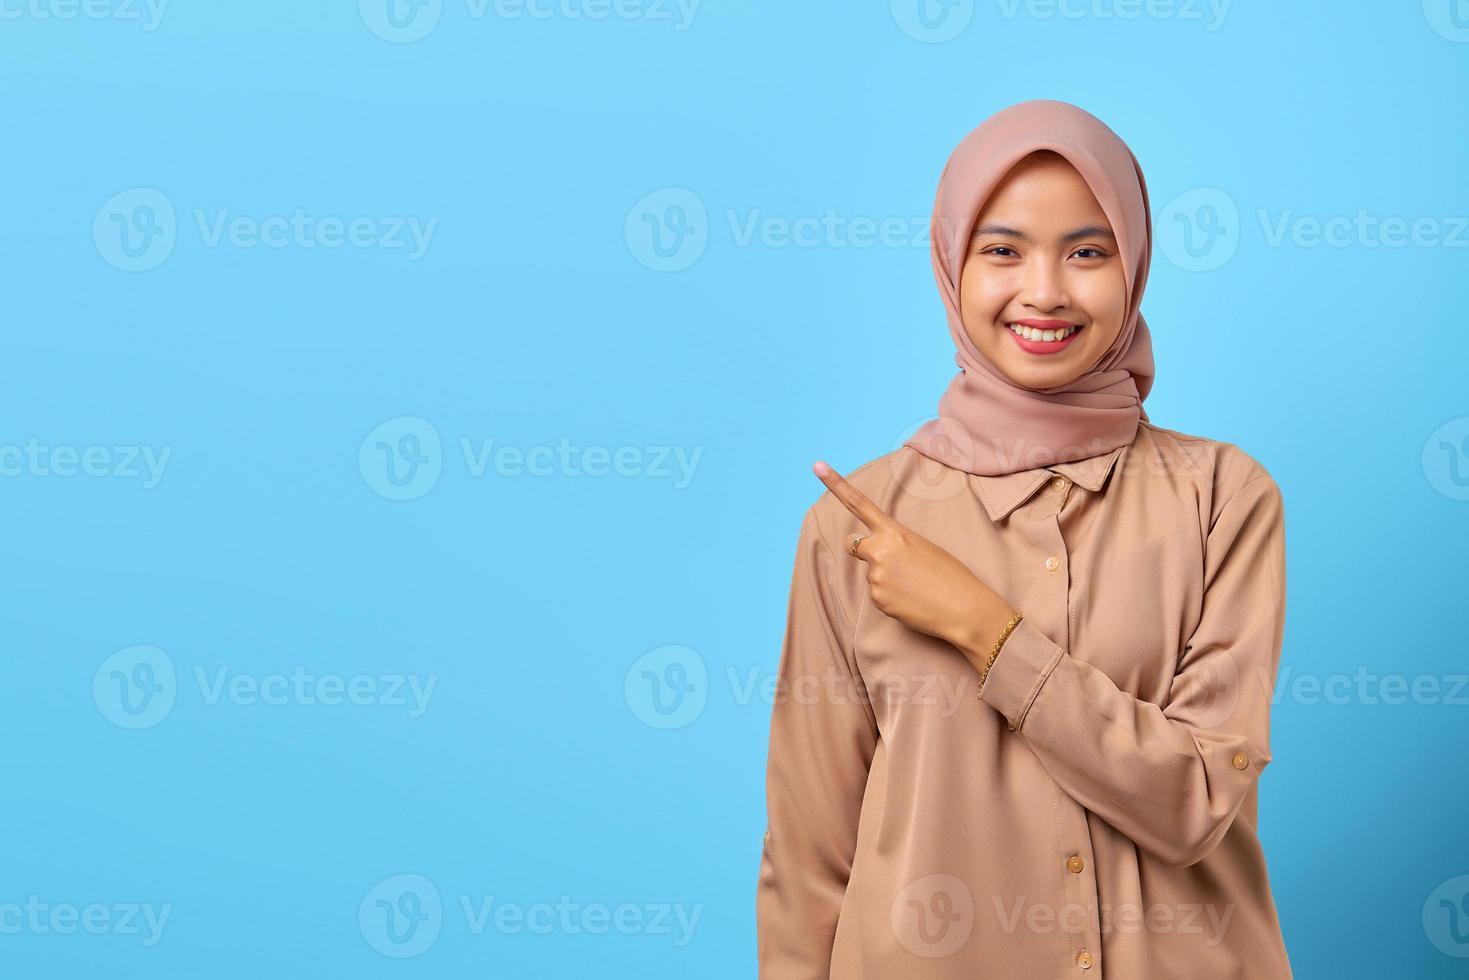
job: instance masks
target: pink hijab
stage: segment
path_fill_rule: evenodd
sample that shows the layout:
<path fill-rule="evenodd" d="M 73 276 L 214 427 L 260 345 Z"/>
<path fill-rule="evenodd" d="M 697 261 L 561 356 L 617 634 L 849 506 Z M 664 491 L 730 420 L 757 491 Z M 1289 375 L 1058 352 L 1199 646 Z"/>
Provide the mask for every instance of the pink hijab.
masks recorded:
<path fill-rule="evenodd" d="M 957 144 L 941 175 L 931 226 L 932 262 L 961 369 L 939 401 L 938 417 L 922 424 L 905 443 L 928 457 L 972 474 L 997 475 L 1098 455 L 1132 442 L 1140 420 L 1149 420 L 1141 405 L 1152 386 L 1154 367 L 1150 334 L 1139 309 L 1153 249 L 1150 204 L 1142 171 L 1129 147 L 1099 119 L 1074 105 L 1054 100 L 1033 100 L 1012 105 L 992 115 Z M 979 352 L 965 331 L 959 308 L 960 271 L 979 212 L 992 190 L 1020 159 L 1039 148 L 1061 153 L 1085 179 L 1118 238 L 1129 296 L 1123 326 L 1116 340 L 1095 365 L 1071 383 L 1051 389 L 1029 389 L 1015 384 Z"/>

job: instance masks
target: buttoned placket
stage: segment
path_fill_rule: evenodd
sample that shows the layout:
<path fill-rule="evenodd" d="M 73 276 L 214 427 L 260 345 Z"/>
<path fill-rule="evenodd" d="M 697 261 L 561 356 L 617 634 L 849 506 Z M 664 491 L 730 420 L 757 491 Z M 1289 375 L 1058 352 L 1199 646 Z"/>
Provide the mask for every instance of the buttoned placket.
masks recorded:
<path fill-rule="evenodd" d="M 1100 911 L 1091 838 L 1085 808 L 1057 787 L 1055 793 L 1059 839 L 1054 869 L 1047 872 L 1061 876 L 1065 905 L 1082 910 L 1083 927 L 1076 929 L 1074 918 L 1066 916 L 1066 907 L 1056 910 L 1058 926 L 1070 941 L 1076 976 L 1103 977 Z M 1038 598 L 1030 598 L 1022 612 L 1066 649 L 1070 650 L 1070 563 L 1059 517 L 1073 491 L 1074 483 L 1064 475 L 1053 473 L 1038 494 L 1015 512 L 1016 525 L 1034 545 L 1035 560 L 1040 568 Z"/>

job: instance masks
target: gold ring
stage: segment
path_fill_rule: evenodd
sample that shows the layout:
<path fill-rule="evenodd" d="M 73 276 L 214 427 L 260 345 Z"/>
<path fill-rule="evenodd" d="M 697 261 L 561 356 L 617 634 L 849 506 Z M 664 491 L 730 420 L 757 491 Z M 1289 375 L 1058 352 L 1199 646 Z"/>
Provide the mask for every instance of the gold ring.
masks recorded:
<path fill-rule="evenodd" d="M 850 554 L 854 557 L 859 557 L 856 550 L 861 540 L 863 540 L 867 535 L 854 535 L 852 538 L 848 549 Z"/>

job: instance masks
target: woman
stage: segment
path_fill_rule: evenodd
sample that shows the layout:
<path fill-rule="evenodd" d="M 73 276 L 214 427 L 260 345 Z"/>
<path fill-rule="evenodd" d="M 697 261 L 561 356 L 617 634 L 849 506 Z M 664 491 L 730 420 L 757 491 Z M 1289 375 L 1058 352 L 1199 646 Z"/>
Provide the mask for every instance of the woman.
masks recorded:
<path fill-rule="evenodd" d="M 1263 465 L 1234 445 L 1154 426 L 1141 407 L 1154 378 L 1150 336 L 1139 309 L 1151 257 L 1151 215 L 1145 180 L 1130 149 L 1098 119 L 1067 103 L 1038 99 L 996 113 L 958 144 L 941 177 L 932 224 L 932 260 L 961 367 L 930 420 L 899 448 L 842 477 L 820 462 L 814 468 L 829 490 L 806 513 L 800 533 L 770 735 L 766 829 L 757 894 L 758 952 L 762 980 L 1109 977 L 1272 980 L 1291 976 L 1257 831 L 1257 780 L 1269 761 L 1269 710 L 1284 626 L 1284 528 L 1281 492 Z"/>

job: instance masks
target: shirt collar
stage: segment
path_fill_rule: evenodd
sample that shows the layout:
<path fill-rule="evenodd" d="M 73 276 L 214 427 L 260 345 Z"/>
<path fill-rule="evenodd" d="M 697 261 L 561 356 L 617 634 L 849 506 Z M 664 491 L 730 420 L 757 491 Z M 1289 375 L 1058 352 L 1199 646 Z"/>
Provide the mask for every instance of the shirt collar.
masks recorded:
<path fill-rule="evenodd" d="M 1046 481 L 1059 474 L 1090 491 L 1096 492 L 1101 489 L 1117 460 L 1127 446 L 1120 446 L 1107 453 L 1006 474 L 989 476 L 970 473 L 971 485 L 993 521 L 998 522 L 1031 497 Z"/>

